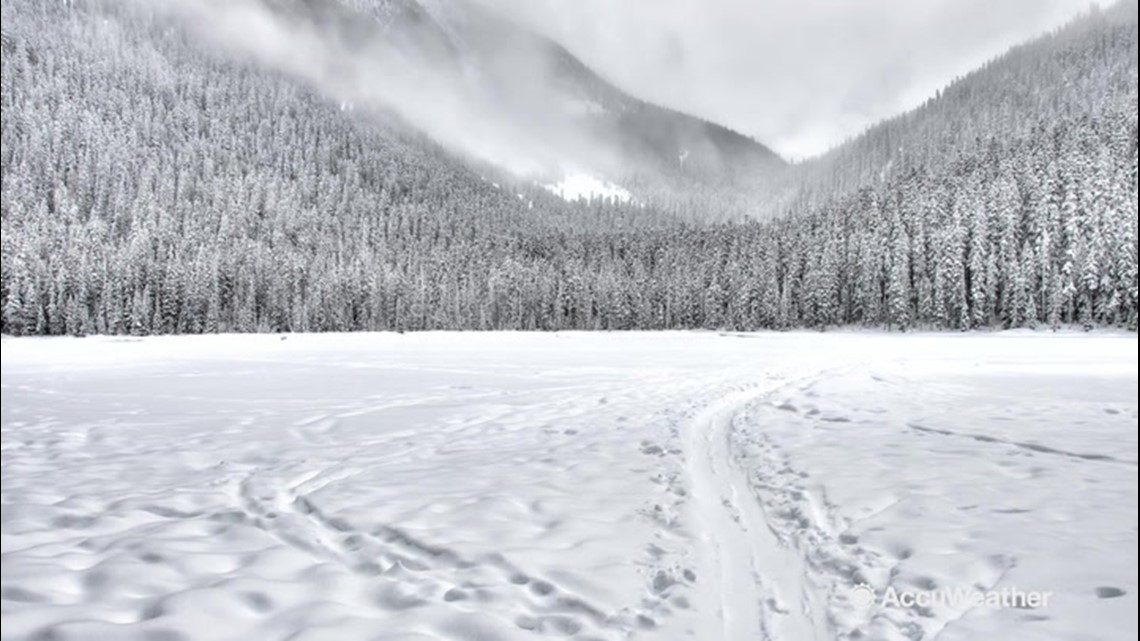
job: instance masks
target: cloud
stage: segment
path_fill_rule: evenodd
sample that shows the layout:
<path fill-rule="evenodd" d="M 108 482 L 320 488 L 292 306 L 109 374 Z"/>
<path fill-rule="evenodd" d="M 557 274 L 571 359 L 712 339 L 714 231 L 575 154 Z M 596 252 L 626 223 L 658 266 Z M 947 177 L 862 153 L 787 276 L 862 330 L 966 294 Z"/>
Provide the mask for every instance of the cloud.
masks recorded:
<path fill-rule="evenodd" d="M 558 40 L 600 73 L 640 97 L 716 121 L 755 137 L 791 159 L 819 154 L 879 120 L 920 104 L 939 88 L 1015 44 L 1057 26 L 1089 6 L 1088 0 L 479 0 Z"/>
<path fill-rule="evenodd" d="M 482 71 L 503 77 L 517 76 L 530 81 L 513 83 L 509 96 L 497 94 L 450 55 L 446 44 L 434 49 L 430 44 L 431 33 L 400 34 L 395 37 L 375 37 L 383 22 L 372 22 L 356 11 L 348 11 L 333 4 L 280 2 L 273 0 L 165 0 L 165 7 L 174 12 L 202 38 L 301 79 L 327 97 L 351 105 L 366 113 L 394 115 L 454 151 L 494 164 L 516 174 L 539 177 L 573 169 L 577 163 L 597 168 L 616 162 L 599 143 L 550 115 L 543 100 L 554 94 L 542 60 L 537 60 L 523 45 L 498 59 L 481 61 Z M 415 20 L 400 27 L 415 29 Z"/>

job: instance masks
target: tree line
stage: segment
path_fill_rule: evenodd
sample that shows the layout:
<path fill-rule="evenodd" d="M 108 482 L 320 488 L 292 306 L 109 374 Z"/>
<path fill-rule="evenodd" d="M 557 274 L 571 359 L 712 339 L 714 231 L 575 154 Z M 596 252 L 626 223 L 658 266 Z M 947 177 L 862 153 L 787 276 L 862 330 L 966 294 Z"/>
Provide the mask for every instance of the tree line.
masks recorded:
<path fill-rule="evenodd" d="M 604 201 L 570 203 L 453 156 L 412 132 L 328 102 L 288 79 L 200 47 L 159 15 L 127 3 L 79 0 L 68 3 L 6 2 L 2 90 L 2 331 L 7 334 L 125 334 L 333 330 L 782 328 L 851 325 L 956 329 L 1077 325 L 1137 327 L 1137 149 L 1135 8 L 1092 14 L 962 80 L 910 118 L 883 125 L 803 171 L 803 192 L 775 219 L 701 224 L 699 213 Z M 1024 88 L 1000 79 L 1069 77 Z M 968 121 L 970 134 L 943 135 Z M 996 103 L 979 122 L 971 112 Z"/>

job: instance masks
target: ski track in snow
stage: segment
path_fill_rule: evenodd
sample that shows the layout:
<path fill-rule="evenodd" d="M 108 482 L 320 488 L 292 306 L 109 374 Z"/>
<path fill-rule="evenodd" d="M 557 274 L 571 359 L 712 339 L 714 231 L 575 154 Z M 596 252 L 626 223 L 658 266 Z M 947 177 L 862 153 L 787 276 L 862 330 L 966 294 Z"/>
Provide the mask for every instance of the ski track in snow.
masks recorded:
<path fill-rule="evenodd" d="M 515 640 L 549 637 L 579 640 L 952 641 L 986 638 L 1117 640 L 1136 632 L 1136 340 L 1134 336 L 924 336 L 671 333 L 441 334 L 409 335 L 7 340 L 3 341 L 2 641 L 97 639 L 112 641 Z M 861 582 L 876 588 L 1048 588 L 1059 595 L 1049 610 L 992 611 L 952 607 L 860 609 L 848 597 Z"/>
<path fill-rule="evenodd" d="M 805 568 L 796 551 L 782 544 L 770 529 L 765 515 L 731 452 L 730 433 L 735 418 L 742 407 L 789 384 L 781 383 L 733 392 L 703 410 L 688 430 L 688 461 L 695 504 L 695 522 L 700 529 L 697 540 L 708 567 L 716 568 L 718 588 L 706 590 L 701 637 L 729 639 L 784 639 L 810 641 L 826 630 L 826 623 L 806 584 Z"/>

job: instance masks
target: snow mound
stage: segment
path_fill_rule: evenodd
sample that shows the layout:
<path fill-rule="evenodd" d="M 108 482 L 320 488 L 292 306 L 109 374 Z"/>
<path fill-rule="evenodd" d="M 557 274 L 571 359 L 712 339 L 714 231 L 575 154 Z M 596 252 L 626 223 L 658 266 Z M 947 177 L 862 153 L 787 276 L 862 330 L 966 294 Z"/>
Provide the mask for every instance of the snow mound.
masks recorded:
<path fill-rule="evenodd" d="M 626 202 L 632 201 L 632 195 L 625 189 L 614 184 L 584 173 L 574 173 L 565 175 L 558 183 L 544 184 L 544 188 L 567 201 L 590 200 L 598 198 Z"/>

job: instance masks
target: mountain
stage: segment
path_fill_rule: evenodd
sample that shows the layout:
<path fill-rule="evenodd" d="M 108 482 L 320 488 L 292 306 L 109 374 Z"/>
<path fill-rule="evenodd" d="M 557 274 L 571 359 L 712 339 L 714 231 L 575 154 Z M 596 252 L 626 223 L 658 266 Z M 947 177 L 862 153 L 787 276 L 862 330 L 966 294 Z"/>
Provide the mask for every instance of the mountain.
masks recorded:
<path fill-rule="evenodd" d="M 784 161 L 760 143 L 717 124 L 639 100 L 606 81 L 560 45 L 477 3 L 461 1 L 442 2 L 429 0 L 263 0 L 275 15 L 286 17 L 296 27 L 317 25 L 322 38 L 348 48 L 340 57 L 358 57 L 367 61 L 398 60 L 400 65 L 416 69 L 417 83 L 432 77 L 450 93 L 461 92 L 466 106 L 480 111 L 484 120 L 509 121 L 505 135 L 538 141 L 543 148 L 557 147 L 554 162 L 539 162 L 538 173 L 584 171 L 616 183 L 677 189 L 702 184 L 740 186 L 786 169 Z M 382 95 L 378 103 L 399 104 Z M 534 154 L 545 160 L 549 153 Z"/>
<path fill-rule="evenodd" d="M 796 188 L 814 193 L 802 194 L 809 199 L 818 196 L 825 199 L 960 157 L 980 153 L 996 138 L 1005 141 L 1040 136 L 1043 121 L 1103 119 L 1107 114 L 1120 119 L 1119 136 L 1129 136 L 1124 112 L 1135 111 L 1137 78 L 1136 5 L 1120 2 L 1104 10 L 1094 6 L 1086 15 L 1056 31 L 1018 46 L 949 84 L 916 108 L 871 126 L 868 130 L 820 157 L 799 164 L 793 172 Z"/>
<path fill-rule="evenodd" d="M 788 283 L 804 305 L 794 313 L 816 324 L 848 323 L 873 318 L 901 328 L 917 324 L 961 328 L 1109 324 L 1137 327 L 1137 12 L 1135 4 L 1120 2 L 1105 10 L 1094 8 L 1060 29 L 1018 46 L 952 83 L 920 107 L 879 124 L 820 159 L 796 168 L 799 193 L 787 216 L 799 276 Z"/>
<path fill-rule="evenodd" d="M 380 21 L 391 31 L 404 34 L 434 32 L 434 37 L 417 39 L 417 44 L 426 40 L 434 50 L 452 55 L 451 62 L 503 97 L 505 103 L 536 101 L 538 106 L 570 121 L 571 128 L 585 127 L 599 140 L 610 140 L 624 157 L 660 171 L 712 179 L 728 174 L 739 177 L 782 168 L 785 163 L 772 151 L 752 139 L 717 124 L 639 100 L 599 76 L 560 45 L 478 4 L 463 1 L 385 0 L 376 4 L 358 0 L 353 4 L 388 8 L 381 12 Z"/>
<path fill-rule="evenodd" d="M 983 66 L 916 110 L 883 123 L 819 160 L 782 169 L 751 143 L 628 97 L 567 57 L 540 56 L 534 69 L 511 67 L 521 45 L 495 44 L 512 37 L 551 53 L 559 48 L 490 14 L 437 13 L 430 4 L 274 0 L 171 2 L 6 0 L 1 6 L 5 54 L 0 62 L 0 184 L 2 332 L 14 334 L 118 334 L 329 330 L 771 328 L 848 325 L 967 329 L 995 327 L 1137 325 L 1137 23 L 1135 9 L 1124 4 L 1090 13 Z M 513 171 L 518 162 L 594 173 L 633 191 L 636 198 L 567 202 L 544 189 L 546 176 Z M 712 171 L 743 156 L 769 167 L 784 215 L 776 219 L 722 222 L 725 212 L 757 207 L 746 176 Z M 708 159 L 669 166 L 693 129 L 708 143 Z M 586 97 L 601 107 L 572 110 Z"/>

